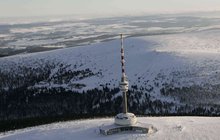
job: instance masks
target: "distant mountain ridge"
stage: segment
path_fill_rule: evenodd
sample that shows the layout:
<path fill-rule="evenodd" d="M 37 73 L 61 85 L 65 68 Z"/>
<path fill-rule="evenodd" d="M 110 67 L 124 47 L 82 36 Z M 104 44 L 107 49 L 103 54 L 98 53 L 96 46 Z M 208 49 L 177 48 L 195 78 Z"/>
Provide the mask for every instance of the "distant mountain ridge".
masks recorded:
<path fill-rule="evenodd" d="M 74 20 L 70 17 L 63 20 L 45 20 L 37 22 L 28 20 L 25 22 L 19 22 L 20 18 L 17 22 L 7 22 L 4 24 L 0 24 L 0 56 L 8 56 L 25 53 L 29 53 L 45 51 L 62 48 L 81 46 L 84 46 L 90 44 L 95 44 L 100 42 L 104 42 L 117 39 L 119 33 L 123 33 L 130 37 L 139 36 L 151 36 L 155 35 L 176 34 L 182 33 L 197 32 L 207 30 L 220 30 L 220 19 L 219 12 L 193 12 L 195 13 L 171 14 L 145 15 L 139 16 L 126 16 L 122 17 L 100 18 L 94 19 Z"/>

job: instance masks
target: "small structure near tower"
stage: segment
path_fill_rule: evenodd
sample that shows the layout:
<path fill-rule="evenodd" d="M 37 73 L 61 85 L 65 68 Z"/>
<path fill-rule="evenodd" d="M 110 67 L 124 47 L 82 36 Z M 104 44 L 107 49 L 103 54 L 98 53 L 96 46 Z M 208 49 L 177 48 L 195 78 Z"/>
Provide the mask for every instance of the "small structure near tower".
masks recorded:
<path fill-rule="evenodd" d="M 119 85 L 121 91 L 123 96 L 123 104 L 122 102 L 123 109 L 122 113 L 120 113 L 115 116 L 115 120 L 114 124 L 107 125 L 103 124 L 99 129 L 101 134 L 108 135 L 109 135 L 121 132 L 131 132 L 144 133 L 146 134 L 151 132 L 155 130 L 154 129 L 152 125 L 146 124 L 139 122 L 138 122 L 136 117 L 133 113 L 129 113 L 128 111 L 127 102 L 127 93 L 129 85 L 125 71 L 125 64 L 123 40 L 123 36 L 122 34 L 120 35 L 121 41 L 121 62 L 122 74 L 121 81 Z"/>

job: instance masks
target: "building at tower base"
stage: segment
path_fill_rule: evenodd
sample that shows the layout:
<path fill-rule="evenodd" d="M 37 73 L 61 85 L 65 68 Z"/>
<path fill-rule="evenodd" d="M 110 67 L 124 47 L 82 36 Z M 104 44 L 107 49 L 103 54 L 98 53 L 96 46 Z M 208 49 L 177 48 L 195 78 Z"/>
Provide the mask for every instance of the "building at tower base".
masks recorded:
<path fill-rule="evenodd" d="M 113 124 L 109 125 L 105 125 L 103 124 L 99 129 L 101 134 L 106 135 L 110 135 L 120 133 L 132 133 L 145 134 L 149 134 L 154 132 L 155 130 L 155 129 L 152 125 L 141 123 L 140 124 L 139 122 L 134 125 L 126 126 Z"/>

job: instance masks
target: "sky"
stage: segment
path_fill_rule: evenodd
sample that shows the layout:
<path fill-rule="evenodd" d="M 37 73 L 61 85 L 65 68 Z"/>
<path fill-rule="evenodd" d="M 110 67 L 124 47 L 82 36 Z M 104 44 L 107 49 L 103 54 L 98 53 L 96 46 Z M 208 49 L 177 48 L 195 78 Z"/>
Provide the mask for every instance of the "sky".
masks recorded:
<path fill-rule="evenodd" d="M 61 15 L 77 15 L 83 17 L 111 16 L 130 15 L 143 14 L 148 13 L 179 12 L 202 11 L 211 11 L 220 10 L 220 0 L 0 0 L 0 17 L 25 17 L 38 16 Z"/>

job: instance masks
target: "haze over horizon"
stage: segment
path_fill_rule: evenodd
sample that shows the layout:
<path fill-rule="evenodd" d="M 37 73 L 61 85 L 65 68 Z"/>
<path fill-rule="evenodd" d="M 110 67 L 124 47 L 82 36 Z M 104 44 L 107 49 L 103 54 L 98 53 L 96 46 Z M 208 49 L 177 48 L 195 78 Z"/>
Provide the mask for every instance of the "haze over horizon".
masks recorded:
<path fill-rule="evenodd" d="M 13 17 L 21 17 L 44 16 L 68 15 L 75 15 L 82 18 L 91 17 L 109 16 L 132 15 L 148 13 L 161 13 L 166 12 L 170 13 L 181 12 L 204 11 L 213 11 L 220 10 L 220 0 L 187 0 L 183 1 L 179 0 L 168 0 L 164 1 L 160 0 L 140 0 L 136 1 L 130 0 L 110 0 L 112 1 L 104 0 L 61 0 L 63 1 L 57 0 L 10 0 L 4 1 L 6 0 L 0 0 L 0 18 Z"/>

